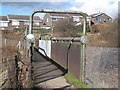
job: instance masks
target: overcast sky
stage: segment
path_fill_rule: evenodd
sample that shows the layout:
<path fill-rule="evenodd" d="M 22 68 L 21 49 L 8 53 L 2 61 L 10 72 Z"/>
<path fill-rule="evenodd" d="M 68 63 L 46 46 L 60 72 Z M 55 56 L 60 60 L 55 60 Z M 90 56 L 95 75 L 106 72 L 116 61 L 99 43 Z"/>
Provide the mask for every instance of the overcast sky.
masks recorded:
<path fill-rule="evenodd" d="M 0 15 L 14 14 L 21 15 L 21 14 L 24 15 L 30 15 L 30 13 L 34 10 L 42 9 L 59 10 L 72 10 L 86 12 L 87 14 L 91 14 L 101 12 L 103 12 L 113 17 L 117 16 L 118 12 L 118 4 L 119 0 L 2 0 L 2 3 L 0 5 Z"/>

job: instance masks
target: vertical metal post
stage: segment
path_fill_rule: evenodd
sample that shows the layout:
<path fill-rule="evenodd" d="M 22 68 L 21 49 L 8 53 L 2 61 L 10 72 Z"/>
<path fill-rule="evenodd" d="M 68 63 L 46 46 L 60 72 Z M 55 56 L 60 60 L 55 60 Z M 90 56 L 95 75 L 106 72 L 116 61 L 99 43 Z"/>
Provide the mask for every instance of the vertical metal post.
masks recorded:
<path fill-rule="evenodd" d="M 33 59 L 34 55 L 33 57 L 34 53 L 34 52 L 33 48 L 34 50 L 33 44 L 35 43 L 31 43 L 31 48 L 30 46 L 31 54 L 31 64 L 33 60 Z"/>
<path fill-rule="evenodd" d="M 7 39 L 5 37 L 4 41 L 5 39 L 5 47 L 6 45 Z"/>
<path fill-rule="evenodd" d="M 33 75 L 32 74 L 33 72 L 32 67 L 33 69 L 32 63 L 34 56 L 34 46 L 33 48 L 34 44 L 35 43 L 31 43 L 30 49 L 31 53 L 31 61 L 30 59 L 31 67 L 31 78 L 33 81 Z M 29 30 L 29 34 L 33 34 L 33 18 L 34 14 L 33 12 L 30 16 L 30 21 Z M 32 83 L 33 85 L 33 82 Z"/>
<path fill-rule="evenodd" d="M 53 25 L 52 27 L 52 38 L 53 36 Z"/>
<path fill-rule="evenodd" d="M 86 35 L 86 17 L 84 15 L 84 19 L 83 30 L 83 35 Z"/>
<path fill-rule="evenodd" d="M 29 30 L 29 34 L 33 34 L 33 29 L 32 31 L 33 27 L 33 17 L 34 13 L 30 15 L 30 21 Z"/>
<path fill-rule="evenodd" d="M 85 62 L 86 64 L 85 59 L 85 52 L 86 44 L 84 43 L 80 43 L 81 50 L 80 48 L 81 52 L 80 50 L 81 54 L 81 57 L 80 60 L 81 58 L 80 62 L 81 60 L 80 64 L 81 62 L 80 66 L 81 64 L 83 65 L 79 68 L 82 68 L 79 70 L 83 70 L 81 72 L 81 79 L 84 83 L 85 81 Z M 83 30 L 83 36 L 87 35 L 86 34 L 86 17 L 84 16 Z"/>
<path fill-rule="evenodd" d="M 15 70 L 16 74 L 16 88 L 18 88 L 19 84 L 18 75 L 19 77 L 19 73 L 18 60 L 18 55 L 16 53 L 15 58 L 15 66 L 16 72 Z"/>

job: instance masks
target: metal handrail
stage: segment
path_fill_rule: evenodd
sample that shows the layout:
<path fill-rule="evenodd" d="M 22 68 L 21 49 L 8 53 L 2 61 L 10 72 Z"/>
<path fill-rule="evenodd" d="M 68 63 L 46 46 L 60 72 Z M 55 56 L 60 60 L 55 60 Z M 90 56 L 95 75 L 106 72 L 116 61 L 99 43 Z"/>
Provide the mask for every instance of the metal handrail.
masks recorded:
<path fill-rule="evenodd" d="M 54 41 L 69 41 L 76 42 L 80 42 L 81 38 L 82 37 L 52 37 L 51 40 Z"/>
<path fill-rule="evenodd" d="M 33 18 L 34 14 L 39 13 L 52 13 L 65 14 L 80 14 L 81 17 L 82 15 L 85 21 L 86 21 L 86 17 L 89 16 L 87 14 L 80 11 L 72 11 L 58 10 L 34 10 L 30 16 L 30 20 L 29 33 L 32 34 L 33 32 Z M 86 22 L 85 22 L 85 23 L 86 23 Z"/>

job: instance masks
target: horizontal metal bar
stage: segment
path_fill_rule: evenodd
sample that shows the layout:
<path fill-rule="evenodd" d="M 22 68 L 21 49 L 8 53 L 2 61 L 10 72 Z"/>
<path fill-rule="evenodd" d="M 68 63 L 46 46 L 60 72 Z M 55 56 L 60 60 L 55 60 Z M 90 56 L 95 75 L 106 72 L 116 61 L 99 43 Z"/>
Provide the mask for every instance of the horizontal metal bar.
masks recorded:
<path fill-rule="evenodd" d="M 52 13 L 65 14 L 80 14 L 82 16 L 89 16 L 87 14 L 80 11 L 71 11 L 59 10 L 35 10 L 34 9 L 33 14 L 40 12 L 38 13 Z"/>
<path fill-rule="evenodd" d="M 52 38 L 51 39 L 51 40 L 56 41 L 70 41 L 74 42 L 75 41 L 79 41 L 80 42 L 81 41 L 81 37 L 54 37 Z"/>
<path fill-rule="evenodd" d="M 84 17 L 82 18 L 86 18 L 88 15 L 87 14 L 80 11 L 72 11 L 58 10 L 46 10 L 42 9 L 44 10 L 34 10 L 30 16 L 30 22 L 29 33 L 31 33 L 32 35 L 33 31 L 33 24 L 32 20 L 33 22 L 33 17 L 35 13 L 51 13 L 64 14 L 80 14 L 80 15 Z"/>

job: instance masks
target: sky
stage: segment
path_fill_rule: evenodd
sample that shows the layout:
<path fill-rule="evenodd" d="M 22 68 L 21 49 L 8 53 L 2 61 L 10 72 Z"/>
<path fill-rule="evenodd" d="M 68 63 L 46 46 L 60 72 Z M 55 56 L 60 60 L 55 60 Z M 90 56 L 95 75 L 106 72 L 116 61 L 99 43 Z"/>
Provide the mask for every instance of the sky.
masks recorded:
<path fill-rule="evenodd" d="M 56 10 L 68 10 L 81 11 L 87 13 L 88 15 L 100 12 L 103 12 L 109 15 L 114 18 L 115 17 L 117 17 L 118 13 L 118 4 L 119 0 L 0 0 L 1 4 L 0 2 L 0 16 L 4 16 L 9 14 L 24 15 L 29 15 L 31 14 L 33 10 L 39 10 L 43 9 Z M 40 15 L 41 17 L 45 14 L 37 14 Z"/>

